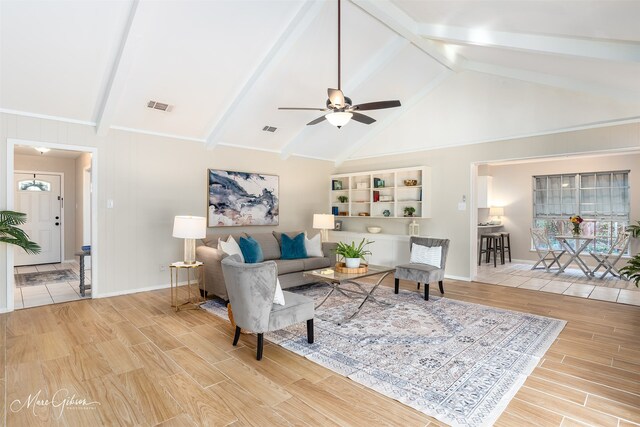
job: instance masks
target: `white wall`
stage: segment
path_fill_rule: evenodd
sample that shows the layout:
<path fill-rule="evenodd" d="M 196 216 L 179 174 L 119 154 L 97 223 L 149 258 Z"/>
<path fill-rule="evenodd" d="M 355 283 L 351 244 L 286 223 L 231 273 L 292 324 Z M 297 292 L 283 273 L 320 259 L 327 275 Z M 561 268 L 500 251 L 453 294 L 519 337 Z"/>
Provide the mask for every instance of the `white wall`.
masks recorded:
<path fill-rule="evenodd" d="M 530 251 L 530 243 L 529 230 L 532 224 L 532 176 L 566 173 L 576 173 L 623 170 L 630 170 L 629 178 L 630 192 L 630 218 L 632 222 L 640 220 L 640 154 L 627 154 L 623 155 L 591 157 L 552 161 L 491 166 L 490 173 L 493 177 L 493 200 L 495 205 L 505 206 L 505 215 L 502 219 L 505 230 L 511 232 L 512 256 L 517 259 L 530 260 L 538 260 L 536 253 Z M 634 251 L 638 252 L 634 241 Z M 585 258 L 591 262 L 591 257 Z"/>
<path fill-rule="evenodd" d="M 58 158 L 38 154 L 36 155 L 15 155 L 14 160 L 14 169 L 24 171 L 58 172 L 64 174 L 64 187 L 63 191 L 64 197 L 64 242 L 65 252 L 63 255 L 63 260 L 70 260 L 74 258 L 74 254 L 78 249 L 75 244 L 76 238 L 76 212 L 75 208 L 76 200 L 76 188 L 75 159 L 69 158 Z"/>
<path fill-rule="evenodd" d="M 179 214 L 206 215 L 207 191 L 207 168 L 215 168 L 280 175 L 280 225 L 276 227 L 258 227 L 265 230 L 311 229 L 312 213 L 328 212 L 326 193 L 333 164 L 328 162 L 295 157 L 284 161 L 275 153 L 224 147 L 207 150 L 199 143 L 112 130 L 105 138 L 96 136 L 94 127 L 5 114 L 0 114 L 0 171 L 6 171 L 7 138 L 12 138 L 93 147 L 98 149 L 98 194 L 99 294 L 104 295 L 168 284 L 170 280 L 169 274 L 158 267 L 182 258 L 182 241 L 171 236 L 174 216 Z M 7 307 L 6 296 L 7 279 L 5 262 L 0 262 L 0 311 Z M 6 173 L 0 173 L 0 209 L 6 209 Z M 6 260 L 7 245 L 0 245 L 0 260 Z M 114 209 L 106 209 L 107 198 L 114 201 Z"/>
<path fill-rule="evenodd" d="M 370 158 L 346 162 L 335 171 L 338 173 L 425 165 L 432 167 L 432 219 L 418 220 L 421 224 L 421 233 L 434 237 L 442 237 L 451 239 L 450 253 L 447 264 L 447 274 L 462 277 L 470 277 L 470 245 L 475 245 L 475 235 L 472 243 L 470 238 L 471 202 L 471 163 L 545 156 L 554 156 L 619 149 L 640 148 L 640 124 L 624 125 L 495 142 L 382 157 Z M 343 226 L 346 231 L 364 231 L 367 225 L 380 225 L 385 233 L 406 233 L 407 220 L 399 220 L 343 218 Z M 467 207 L 465 211 L 458 211 L 458 204 L 464 194 L 467 198 Z M 525 187 L 522 192 L 529 192 Z M 638 203 L 637 199 L 631 202 Z"/>

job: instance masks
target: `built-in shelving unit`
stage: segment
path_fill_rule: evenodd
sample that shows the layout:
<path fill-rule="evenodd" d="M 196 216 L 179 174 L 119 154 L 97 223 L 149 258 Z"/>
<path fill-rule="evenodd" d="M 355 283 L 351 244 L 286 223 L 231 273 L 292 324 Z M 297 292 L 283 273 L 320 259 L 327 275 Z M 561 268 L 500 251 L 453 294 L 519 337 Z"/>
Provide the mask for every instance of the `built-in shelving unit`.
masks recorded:
<path fill-rule="evenodd" d="M 331 175 L 330 204 L 333 212 L 338 211 L 338 216 L 347 217 L 404 218 L 405 214 L 405 207 L 413 207 L 415 211 L 413 217 L 422 218 L 429 218 L 431 214 L 431 167 L 412 167 L 404 168 Z M 404 180 L 415 180 L 417 185 L 406 185 Z M 340 202 L 341 195 L 348 198 L 347 202 Z M 387 210 L 388 215 L 384 215 Z"/>

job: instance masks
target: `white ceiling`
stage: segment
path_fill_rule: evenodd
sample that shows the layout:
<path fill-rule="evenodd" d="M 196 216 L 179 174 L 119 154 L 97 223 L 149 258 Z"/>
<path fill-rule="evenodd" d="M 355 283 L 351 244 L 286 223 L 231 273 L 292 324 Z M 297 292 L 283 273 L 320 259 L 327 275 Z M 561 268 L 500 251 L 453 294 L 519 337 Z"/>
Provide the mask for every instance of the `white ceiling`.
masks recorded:
<path fill-rule="evenodd" d="M 180 1 L 0 0 L 0 111 L 43 116 L 92 124 L 101 135 L 112 129 L 125 129 L 201 141 L 209 147 L 229 145 L 279 152 L 282 156 L 301 155 L 341 162 L 347 159 L 495 140 L 640 118 L 640 1 L 556 1 L 344 0 L 342 6 L 342 89 L 356 103 L 399 98 L 402 108 L 369 112 L 378 122 L 368 126 L 353 121 L 339 130 L 325 122 L 312 126 L 304 126 L 322 113 L 311 111 L 279 111 L 277 107 L 324 107 L 327 87 L 337 87 L 337 2 L 333 0 L 238 0 Z M 174 105 L 169 113 L 146 108 L 149 99 Z M 279 128 L 275 134 L 261 131 L 265 124 Z"/>

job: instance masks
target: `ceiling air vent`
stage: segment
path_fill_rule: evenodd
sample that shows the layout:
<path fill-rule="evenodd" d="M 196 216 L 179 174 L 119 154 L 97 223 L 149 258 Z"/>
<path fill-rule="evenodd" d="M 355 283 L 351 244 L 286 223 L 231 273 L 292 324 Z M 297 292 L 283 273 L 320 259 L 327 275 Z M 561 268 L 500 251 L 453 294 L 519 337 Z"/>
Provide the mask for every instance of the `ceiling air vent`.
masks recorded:
<path fill-rule="evenodd" d="M 165 103 L 161 103 L 153 100 L 148 102 L 147 107 L 153 109 L 169 112 L 172 110 L 173 106 Z"/>
<path fill-rule="evenodd" d="M 276 127 L 268 126 L 264 126 L 262 130 L 265 131 L 273 133 L 278 129 Z"/>

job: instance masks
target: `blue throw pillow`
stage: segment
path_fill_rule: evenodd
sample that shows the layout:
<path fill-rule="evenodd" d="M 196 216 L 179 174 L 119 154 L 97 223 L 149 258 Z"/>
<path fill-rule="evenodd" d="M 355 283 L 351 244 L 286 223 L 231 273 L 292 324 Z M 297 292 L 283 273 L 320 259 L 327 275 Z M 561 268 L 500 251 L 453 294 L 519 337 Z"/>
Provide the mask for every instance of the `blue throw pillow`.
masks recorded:
<path fill-rule="evenodd" d="M 281 259 L 294 259 L 307 258 L 307 253 L 304 240 L 305 238 L 304 233 L 299 234 L 293 238 L 289 237 L 287 234 L 283 233 L 281 236 Z"/>
<path fill-rule="evenodd" d="M 244 258 L 245 263 L 259 263 L 264 261 L 264 256 L 261 248 L 259 243 L 255 239 L 251 237 L 240 237 L 239 242 L 240 249 Z"/>

